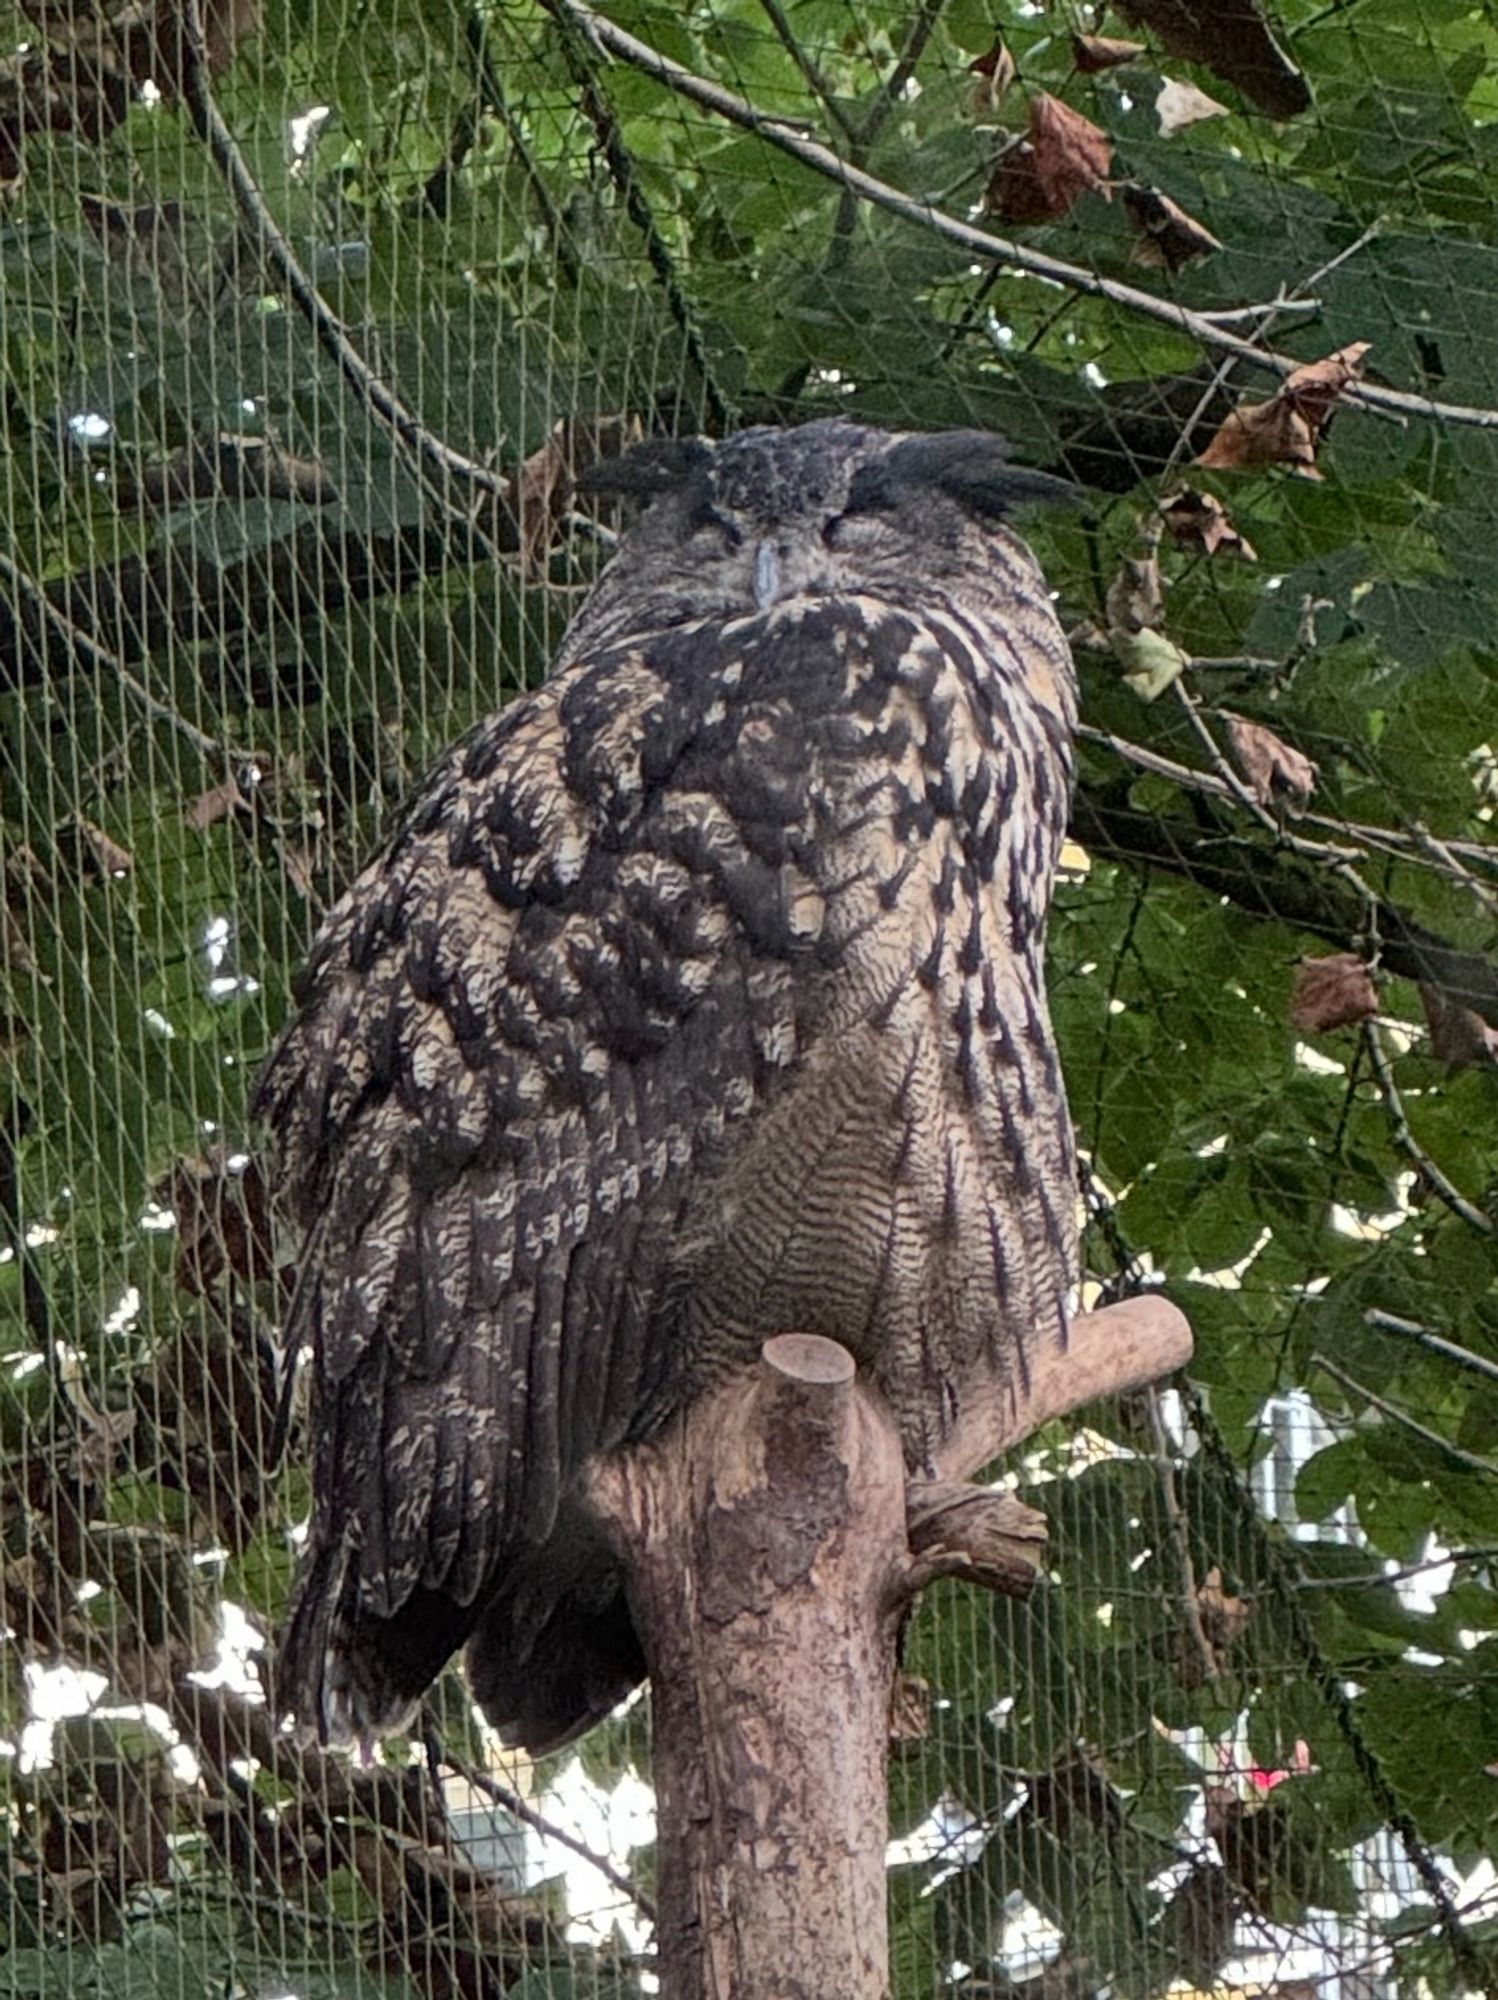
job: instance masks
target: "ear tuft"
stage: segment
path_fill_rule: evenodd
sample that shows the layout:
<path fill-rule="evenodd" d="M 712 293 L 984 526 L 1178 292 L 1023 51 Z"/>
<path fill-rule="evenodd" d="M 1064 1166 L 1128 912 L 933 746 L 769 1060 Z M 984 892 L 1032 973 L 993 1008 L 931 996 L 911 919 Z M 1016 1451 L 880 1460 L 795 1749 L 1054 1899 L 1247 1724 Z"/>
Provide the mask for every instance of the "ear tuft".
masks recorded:
<path fill-rule="evenodd" d="M 1034 502 L 1057 503 L 1075 498 L 1077 489 L 1069 482 L 1046 473 L 1010 463 L 1008 442 L 992 433 L 968 430 L 914 435 L 902 439 L 882 456 L 859 470 L 850 489 L 849 512 L 890 510 L 918 499 L 922 491 L 939 490 L 971 512 L 989 518 L 1002 518 L 1019 505 Z"/>
<path fill-rule="evenodd" d="M 619 456 L 598 461 L 581 475 L 577 483 L 579 492 L 608 497 L 625 497 L 648 501 L 666 493 L 683 489 L 704 472 L 712 457 L 713 446 L 703 438 L 662 438 L 645 440 Z"/>

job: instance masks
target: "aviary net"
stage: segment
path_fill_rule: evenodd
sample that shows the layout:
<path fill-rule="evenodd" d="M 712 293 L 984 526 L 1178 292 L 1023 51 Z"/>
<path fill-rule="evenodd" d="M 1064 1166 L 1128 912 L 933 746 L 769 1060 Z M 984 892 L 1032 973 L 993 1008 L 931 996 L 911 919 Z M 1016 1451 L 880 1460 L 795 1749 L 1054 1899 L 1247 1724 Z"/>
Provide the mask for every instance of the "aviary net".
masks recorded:
<path fill-rule="evenodd" d="M 1498 1991 L 1498 843 L 1498 20 L 1467 0 L 1002 0 L 186 0 L 0 5 L 0 1995 L 607 2000 L 654 1990 L 647 1705 L 539 1764 L 503 1752 L 450 1669 L 408 1734 L 356 1755 L 298 1747 L 267 1703 L 273 1644 L 309 1508 L 306 1407 L 276 1341 L 292 1277 L 246 1096 L 312 932 L 430 762 L 474 721 L 536 682 L 621 525 L 581 476 L 632 441 L 844 413 L 900 429 L 979 426 L 1076 486 L 1076 503 L 1026 519 L 1075 649 L 1084 694 L 1077 799 L 1050 947 L 1052 999 L 1082 1155 L 1088 1302 L 1165 1285 L 1197 1330 L 1189 1377 L 1045 1431 L 993 1471 L 1049 1517 L 1047 1571 L 1024 1604 L 941 1585 L 907 1631 L 890 1804 L 893 1993 L 1043 2000 L 1199 1994 L 1441 2000 Z"/>

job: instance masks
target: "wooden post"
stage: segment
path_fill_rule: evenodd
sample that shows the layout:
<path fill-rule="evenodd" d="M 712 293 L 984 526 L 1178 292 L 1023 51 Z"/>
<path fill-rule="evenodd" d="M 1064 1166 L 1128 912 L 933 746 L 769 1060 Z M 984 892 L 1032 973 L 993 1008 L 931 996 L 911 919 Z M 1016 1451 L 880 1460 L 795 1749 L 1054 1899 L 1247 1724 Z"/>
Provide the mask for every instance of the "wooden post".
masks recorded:
<path fill-rule="evenodd" d="M 895 1420 L 840 1345 L 814 1335 L 785 1333 L 766 1342 L 758 1365 L 698 1401 L 665 1437 L 601 1463 L 591 1493 L 630 1569 L 632 1599 L 651 1669 L 658 1824 L 658 1955 L 662 2000 L 883 2000 L 887 1993 L 886 1766 L 890 1698 L 900 1617 L 913 1592 L 937 1575 L 957 1575 L 1020 1595 L 1031 1586 L 1043 1543 L 1044 1520 L 1010 1496 L 963 1484 L 968 1474 L 1053 1415 L 1178 1368 L 1191 1351 L 1185 1319 L 1161 1299 L 1141 1299 L 1076 1321 L 1065 1356 L 1033 1371 L 1023 1407 L 1008 1383 L 975 1384 L 931 1479 L 907 1482 Z"/>

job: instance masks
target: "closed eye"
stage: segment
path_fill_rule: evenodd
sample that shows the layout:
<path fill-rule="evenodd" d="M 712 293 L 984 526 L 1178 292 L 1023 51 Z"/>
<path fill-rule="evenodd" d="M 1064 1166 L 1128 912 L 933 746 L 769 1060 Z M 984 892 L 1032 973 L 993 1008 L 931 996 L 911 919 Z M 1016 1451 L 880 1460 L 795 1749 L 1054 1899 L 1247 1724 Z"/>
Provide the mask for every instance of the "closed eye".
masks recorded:
<path fill-rule="evenodd" d="M 744 538 L 743 532 L 732 518 L 720 512 L 709 503 L 705 503 L 694 514 L 688 525 L 688 531 L 694 538 L 710 536 L 718 549 L 730 552 L 737 551 L 742 545 Z"/>

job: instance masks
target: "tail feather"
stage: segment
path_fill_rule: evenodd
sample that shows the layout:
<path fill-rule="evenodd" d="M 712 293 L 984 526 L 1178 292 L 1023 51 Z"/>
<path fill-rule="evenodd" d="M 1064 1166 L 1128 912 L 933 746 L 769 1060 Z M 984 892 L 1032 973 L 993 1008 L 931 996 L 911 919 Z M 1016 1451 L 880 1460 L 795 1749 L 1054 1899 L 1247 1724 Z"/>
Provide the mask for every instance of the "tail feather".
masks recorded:
<path fill-rule="evenodd" d="M 489 1720 L 508 1740 L 538 1755 L 560 1747 L 603 1718 L 646 1677 L 645 1657 L 629 1611 L 622 1572 L 597 1532 L 581 1514 L 565 1509 L 548 1541 L 500 1565 L 503 1583 L 496 1593 L 464 1607 L 439 1591 L 418 1587 L 388 1619 L 360 1610 L 357 1556 L 346 1549 L 323 1549 L 308 1559 L 279 1648 L 275 1691 L 278 1710 L 295 1718 L 301 1737 L 322 1742 L 363 1742 L 406 1726 L 417 1703 L 454 1653 L 467 1644 L 466 1668 L 473 1695 Z"/>
<path fill-rule="evenodd" d="M 473 1631 L 477 1606 L 458 1606 L 440 1592 L 417 1588 L 391 1618 L 377 1618 L 359 1610 L 357 1573 L 347 1551 L 324 1551 L 310 1562 L 300 1582 L 278 1652 L 275 1689 L 277 1710 L 294 1718 L 300 1737 L 324 1743 L 365 1742 L 402 1728 L 427 1689 Z"/>
<path fill-rule="evenodd" d="M 559 1748 L 604 1718 L 647 1676 L 644 1654 L 627 1602 L 623 1573 L 595 1531 L 564 1512 L 559 1533 L 507 1573 L 503 1589 L 486 1604 L 469 1644 L 466 1662 L 470 1687 L 486 1716 L 508 1741 L 538 1756 Z"/>

